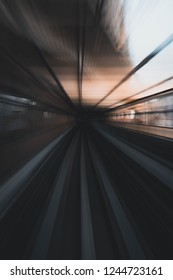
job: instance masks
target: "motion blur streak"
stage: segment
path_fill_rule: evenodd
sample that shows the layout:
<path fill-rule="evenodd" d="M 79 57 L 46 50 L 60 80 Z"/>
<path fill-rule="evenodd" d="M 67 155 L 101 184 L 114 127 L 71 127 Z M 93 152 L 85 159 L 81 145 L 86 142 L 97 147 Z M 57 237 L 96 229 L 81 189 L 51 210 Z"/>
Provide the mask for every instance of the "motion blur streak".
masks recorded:
<path fill-rule="evenodd" d="M 0 0 L 0 30 L 1 34 L 0 49 L 0 259 L 173 259 L 173 104 L 173 0 L 48 0 Z"/>

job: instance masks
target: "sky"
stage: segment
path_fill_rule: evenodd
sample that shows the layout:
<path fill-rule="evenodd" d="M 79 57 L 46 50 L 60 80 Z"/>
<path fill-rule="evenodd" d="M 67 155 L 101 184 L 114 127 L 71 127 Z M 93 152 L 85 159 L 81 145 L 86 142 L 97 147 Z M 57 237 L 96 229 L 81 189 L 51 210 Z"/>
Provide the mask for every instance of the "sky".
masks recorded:
<path fill-rule="evenodd" d="M 129 60 L 132 68 L 136 66 L 139 63 L 162 43 L 173 33 L 173 1 L 169 0 L 164 1 L 162 0 L 148 0 L 144 1 L 138 0 L 126 0 L 123 7 L 124 11 L 124 18 L 125 34 L 128 45 Z M 145 89 L 163 81 L 168 78 L 173 76 L 172 66 L 173 64 L 173 43 L 172 43 L 164 49 L 146 65 L 137 72 L 126 82 L 114 92 L 103 102 L 106 105 L 120 101 L 124 98 L 142 91 Z M 173 86 L 173 80 L 170 80 L 160 85 L 133 97 L 137 98 L 150 95 L 150 94 L 170 88 Z M 127 73 L 125 70 L 124 75 Z M 118 105 L 122 104 L 121 101 Z"/>

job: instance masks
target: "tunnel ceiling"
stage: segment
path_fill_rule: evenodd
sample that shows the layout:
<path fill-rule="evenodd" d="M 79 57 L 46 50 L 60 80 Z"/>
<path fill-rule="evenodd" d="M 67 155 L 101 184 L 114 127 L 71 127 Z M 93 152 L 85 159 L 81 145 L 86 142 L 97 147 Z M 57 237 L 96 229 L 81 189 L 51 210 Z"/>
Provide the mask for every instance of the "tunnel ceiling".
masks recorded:
<path fill-rule="evenodd" d="M 164 1 L 143 1 L 103 0 L 29 0 L 5 0 L 0 2 L 0 28 L 1 34 L 0 55 L 1 63 L 0 68 L 1 78 L 0 82 L 1 92 L 9 94 L 33 99 L 65 112 L 73 113 L 77 107 L 85 105 L 95 108 L 109 109 L 160 91 L 172 88 L 171 58 L 173 60 L 172 34 L 173 18 L 170 11 L 173 10 L 173 2 L 168 0 Z"/>

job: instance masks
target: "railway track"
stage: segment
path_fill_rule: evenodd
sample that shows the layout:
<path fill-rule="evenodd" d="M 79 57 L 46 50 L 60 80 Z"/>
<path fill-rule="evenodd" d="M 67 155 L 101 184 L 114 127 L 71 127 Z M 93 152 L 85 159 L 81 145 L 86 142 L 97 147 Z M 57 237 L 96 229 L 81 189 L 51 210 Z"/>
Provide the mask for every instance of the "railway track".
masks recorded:
<path fill-rule="evenodd" d="M 172 204 L 173 198 L 173 177 L 171 169 L 131 146 L 127 149 L 128 144 L 121 141 L 100 127 L 83 124 L 68 130 L 49 144 L 12 177 L 1 186 L 0 193 L 1 197 L 0 212 L 0 258 L 5 259 L 172 259 L 173 253 L 173 227 L 172 223 L 173 217 L 173 208 Z"/>

